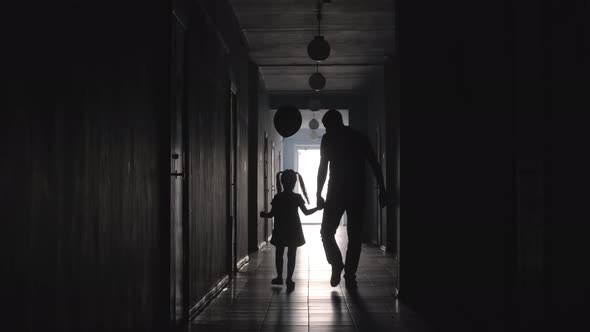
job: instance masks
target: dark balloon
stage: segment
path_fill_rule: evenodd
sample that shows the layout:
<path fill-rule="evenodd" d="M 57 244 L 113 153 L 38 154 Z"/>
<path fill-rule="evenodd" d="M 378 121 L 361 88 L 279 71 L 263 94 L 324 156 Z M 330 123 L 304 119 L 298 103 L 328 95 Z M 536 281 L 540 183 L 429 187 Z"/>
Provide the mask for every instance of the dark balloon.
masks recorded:
<path fill-rule="evenodd" d="M 274 125 L 278 133 L 285 138 L 293 135 L 300 129 L 302 122 L 302 117 L 299 109 L 293 106 L 289 105 L 285 105 L 278 108 L 278 109 L 274 116 Z"/>

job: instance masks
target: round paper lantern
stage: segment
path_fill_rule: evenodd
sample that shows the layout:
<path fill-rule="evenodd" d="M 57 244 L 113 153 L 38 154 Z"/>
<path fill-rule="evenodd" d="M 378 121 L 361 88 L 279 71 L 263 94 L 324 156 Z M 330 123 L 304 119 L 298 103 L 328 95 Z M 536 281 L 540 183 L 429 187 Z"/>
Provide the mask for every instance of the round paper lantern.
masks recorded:
<path fill-rule="evenodd" d="M 275 128 L 280 135 L 284 137 L 289 137 L 293 135 L 298 131 L 301 126 L 302 122 L 302 117 L 299 109 L 293 106 L 289 105 L 285 105 L 278 108 L 274 116 L 274 124 Z"/>
<path fill-rule="evenodd" d="M 324 88 L 326 83 L 326 79 L 325 78 L 321 73 L 317 72 L 313 74 L 312 74 L 309 79 L 309 86 L 314 90 L 318 91 Z"/>
<path fill-rule="evenodd" d="M 309 124 L 309 128 L 313 130 L 315 130 L 319 128 L 319 124 L 318 120 L 314 118 L 315 119 L 310 120 Z"/>
<path fill-rule="evenodd" d="M 329 43 L 325 40 L 323 36 L 315 36 L 313 40 L 308 44 L 308 54 L 310 58 L 316 61 L 322 61 L 328 58 L 330 54 L 330 47 Z"/>
<path fill-rule="evenodd" d="M 320 110 L 321 104 L 320 100 L 318 99 L 311 99 L 309 103 L 309 108 L 312 112 L 316 112 Z"/>

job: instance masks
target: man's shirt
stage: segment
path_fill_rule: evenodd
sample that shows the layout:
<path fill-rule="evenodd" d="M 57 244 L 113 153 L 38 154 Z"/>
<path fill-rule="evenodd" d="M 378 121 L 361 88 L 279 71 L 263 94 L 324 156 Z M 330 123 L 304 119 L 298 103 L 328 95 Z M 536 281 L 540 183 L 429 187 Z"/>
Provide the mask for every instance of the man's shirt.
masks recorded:
<path fill-rule="evenodd" d="M 365 175 L 365 162 L 369 153 L 371 153 L 371 146 L 367 137 L 363 134 L 347 126 L 345 126 L 335 131 L 325 134 L 322 139 L 320 152 L 322 157 L 326 158 L 329 162 L 330 178 L 328 190 L 331 191 L 335 190 L 354 191 L 360 192 L 364 191 Z"/>

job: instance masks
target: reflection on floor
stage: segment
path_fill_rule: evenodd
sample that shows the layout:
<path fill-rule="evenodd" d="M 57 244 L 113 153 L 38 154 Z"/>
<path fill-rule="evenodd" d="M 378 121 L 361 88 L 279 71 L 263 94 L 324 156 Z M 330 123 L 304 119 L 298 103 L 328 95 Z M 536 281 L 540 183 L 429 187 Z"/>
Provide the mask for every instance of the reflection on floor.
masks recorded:
<path fill-rule="evenodd" d="M 236 276 L 229 287 L 190 323 L 190 332 L 210 331 L 327 331 L 341 332 L 364 331 L 392 331 L 413 332 L 432 331 L 419 315 L 397 302 L 393 295 L 395 278 L 394 259 L 376 248 L 364 245 L 357 278 L 359 289 L 355 292 L 351 292 L 346 289 L 343 282 L 338 287 L 331 287 L 329 283 L 331 268 L 326 261 L 317 225 L 305 225 L 304 230 L 307 243 L 298 250 L 294 279 L 296 286 L 292 292 L 287 292 L 285 286 L 271 286 L 270 280 L 275 277 L 274 258 L 274 247 L 270 246 L 251 256 L 251 261 Z M 341 226 L 338 231 L 338 241 L 341 248 L 346 248 L 346 226 Z"/>

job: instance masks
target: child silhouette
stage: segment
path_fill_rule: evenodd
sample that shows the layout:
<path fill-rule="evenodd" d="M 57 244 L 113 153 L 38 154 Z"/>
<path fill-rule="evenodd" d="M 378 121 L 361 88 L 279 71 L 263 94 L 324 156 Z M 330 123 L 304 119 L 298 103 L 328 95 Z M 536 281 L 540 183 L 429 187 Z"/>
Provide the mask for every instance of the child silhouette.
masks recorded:
<path fill-rule="evenodd" d="M 302 228 L 298 212 L 299 207 L 306 216 L 322 209 L 318 207 L 308 210 L 301 195 L 293 192 L 298 177 L 304 195 L 309 203 L 303 180 L 300 174 L 289 169 L 276 174 L 278 192 L 274 197 L 271 203 L 272 207 L 270 212 L 260 212 L 260 217 L 265 218 L 275 218 L 273 228 L 272 235 L 270 243 L 276 247 L 276 256 L 275 261 L 276 265 L 277 277 L 270 282 L 275 285 L 281 285 L 283 282 L 282 274 L 283 268 L 283 258 L 285 247 L 288 247 L 288 254 L 287 277 L 285 282 L 288 290 L 292 290 L 296 284 L 292 280 L 295 264 L 297 247 L 302 246 L 305 242 Z M 282 191 L 281 184 L 286 190 Z"/>

